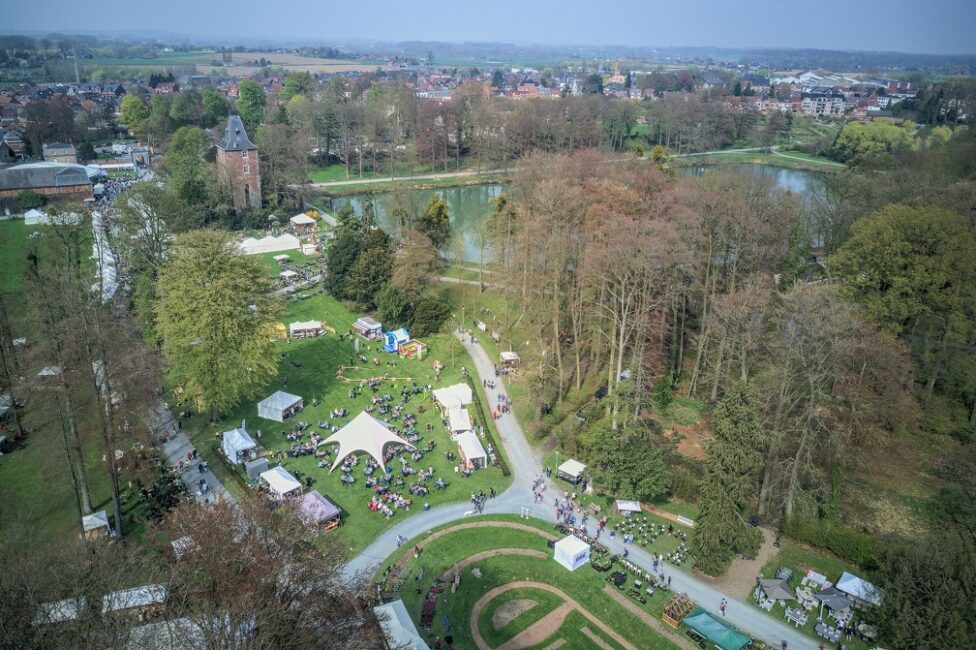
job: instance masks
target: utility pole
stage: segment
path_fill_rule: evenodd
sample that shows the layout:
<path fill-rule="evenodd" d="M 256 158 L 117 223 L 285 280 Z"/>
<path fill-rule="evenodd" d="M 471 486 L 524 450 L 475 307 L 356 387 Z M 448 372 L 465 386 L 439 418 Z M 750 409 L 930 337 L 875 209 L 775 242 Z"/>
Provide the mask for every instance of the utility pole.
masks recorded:
<path fill-rule="evenodd" d="M 74 46 L 72 49 L 74 64 L 75 80 L 76 84 L 80 84 L 80 77 L 78 61 L 77 55 L 77 51 Z"/>

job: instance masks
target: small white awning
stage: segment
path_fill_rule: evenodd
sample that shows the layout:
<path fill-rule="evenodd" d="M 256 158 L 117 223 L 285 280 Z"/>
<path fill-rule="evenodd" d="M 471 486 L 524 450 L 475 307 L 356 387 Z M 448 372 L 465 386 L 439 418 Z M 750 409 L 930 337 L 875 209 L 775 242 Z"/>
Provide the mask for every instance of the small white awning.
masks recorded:
<path fill-rule="evenodd" d="M 459 407 L 448 409 L 448 425 L 451 433 L 458 433 L 471 430 L 472 426 L 470 416 L 466 409 Z"/>
<path fill-rule="evenodd" d="M 462 454 L 469 463 L 475 460 L 481 459 L 483 461 L 487 459 L 487 455 L 476 434 L 470 431 L 466 431 L 457 436 L 457 443 Z"/>
<path fill-rule="evenodd" d="M 297 272 L 290 270 L 285 270 L 280 273 L 280 277 L 284 278 L 285 279 L 290 279 L 295 277 L 298 275 Z"/>
<path fill-rule="evenodd" d="M 261 479 L 265 481 L 273 492 L 279 496 L 283 496 L 295 491 L 301 489 L 302 485 L 296 478 L 283 468 L 279 466 L 266 471 L 261 474 Z"/>
<path fill-rule="evenodd" d="M 290 219 L 291 224 L 295 226 L 314 225 L 316 222 L 316 220 L 306 214 L 302 213 L 292 217 Z"/>
<path fill-rule="evenodd" d="M 286 254 L 279 254 L 281 255 L 276 255 L 272 258 L 277 262 L 282 262 L 286 261 L 290 259 L 290 256 Z"/>
<path fill-rule="evenodd" d="M 109 528 L 109 522 L 107 514 L 105 510 L 102 510 L 82 517 L 82 522 L 85 533 L 101 529 L 102 528 Z"/>
<path fill-rule="evenodd" d="M 574 459 L 571 459 L 566 461 L 558 467 L 558 472 L 565 474 L 574 478 L 578 478 L 586 469 L 586 465 Z"/>
<path fill-rule="evenodd" d="M 512 351 L 501 351 L 500 356 L 501 360 L 505 363 L 513 363 L 519 361 L 519 356 L 516 352 Z"/>

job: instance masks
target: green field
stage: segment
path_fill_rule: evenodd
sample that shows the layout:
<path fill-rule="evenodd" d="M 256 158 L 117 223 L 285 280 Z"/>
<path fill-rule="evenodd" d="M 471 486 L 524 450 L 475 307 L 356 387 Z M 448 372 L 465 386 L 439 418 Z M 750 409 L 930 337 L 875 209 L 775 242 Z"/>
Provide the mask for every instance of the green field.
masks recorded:
<path fill-rule="evenodd" d="M 385 562 L 378 575 L 381 579 L 386 568 L 397 564 L 402 556 L 408 558 L 401 574 L 403 585 L 399 594 L 422 634 L 428 639 L 453 634 L 456 649 L 475 648 L 469 632 L 470 619 L 473 606 L 488 590 L 514 581 L 527 580 L 552 586 L 563 591 L 612 629 L 637 647 L 649 650 L 675 648 L 674 644 L 603 593 L 607 576 L 586 565 L 572 573 L 554 562 L 544 537 L 523 530 L 491 525 L 492 521 L 512 522 L 533 527 L 554 535 L 554 529 L 540 521 L 509 517 L 466 518 L 465 524 L 488 521 L 490 529 L 479 527 L 453 531 L 429 542 L 424 541 L 427 535 L 411 540 Z M 526 628 L 562 601 L 557 595 L 531 588 L 520 589 L 491 599 L 476 624 L 489 641 L 500 642 Z M 426 633 L 418 626 L 423 599 L 435 580 L 459 562 L 481 552 L 505 548 L 526 549 L 543 553 L 545 558 L 508 555 L 485 558 L 463 571 L 458 593 L 451 593 L 449 586 L 439 601 L 431 630 Z M 538 647 L 545 647 L 560 637 L 566 640 L 565 648 L 592 648 L 593 644 L 579 629 L 585 625 L 616 648 L 617 644 L 601 633 L 580 615 L 578 619 L 571 615 L 557 631 Z M 504 600 L 528 596 L 539 603 L 498 631 L 493 629 L 490 616 Z M 657 591 L 640 608 L 658 619 L 670 595 L 665 592 Z M 414 544 L 423 548 L 419 558 L 412 556 Z M 475 577 L 470 570 L 476 566 L 483 576 Z M 626 586 L 630 586 L 635 577 L 629 575 Z M 424 579 L 418 580 L 422 568 Z"/>
<path fill-rule="evenodd" d="M 220 60 L 221 53 L 213 51 L 198 50 L 183 52 L 163 52 L 153 58 L 124 58 L 98 57 L 82 61 L 87 65 L 100 66 L 175 66 L 208 65 L 214 60 Z"/>
<path fill-rule="evenodd" d="M 811 156 L 797 152 L 785 151 L 780 154 L 774 153 L 757 152 L 720 152 L 699 156 L 685 156 L 672 160 L 672 165 L 691 165 L 739 163 L 765 165 L 810 171 L 839 171 L 847 168 L 846 166 L 822 157 Z"/>
<path fill-rule="evenodd" d="M 359 396 L 350 397 L 350 390 L 367 378 L 390 376 L 381 385 L 377 395 L 391 394 L 397 400 L 403 388 L 430 383 L 436 388 L 461 381 L 461 369 L 467 356 L 451 334 L 439 334 L 424 338 L 430 353 L 422 360 L 402 359 L 379 349 L 379 343 L 360 340 L 360 349 L 370 361 L 364 365 L 356 359 L 352 341 L 330 333 L 316 338 L 280 343 L 279 375 L 254 398 L 231 410 L 220 425 L 210 426 L 205 415 L 199 414 L 182 423 L 195 444 L 228 488 L 239 494 L 248 489 L 226 466 L 212 448 L 218 433 L 246 421 L 248 431 L 254 436 L 261 430 L 260 444 L 276 455 L 293 446 L 283 434 L 291 430 L 297 421 L 308 421 L 310 431 L 321 431 L 317 425 L 323 420 L 340 426 L 369 406 L 372 394 L 367 387 Z M 409 462 L 414 469 L 434 467 L 434 478 L 442 478 L 450 484 L 443 490 L 432 489 L 426 497 L 408 495 L 406 487 L 415 482 L 412 477 L 405 477 L 405 486 L 391 488 L 413 500 L 412 511 L 420 510 L 425 501 L 431 505 L 467 500 L 473 491 L 503 490 L 511 481 L 494 467 L 478 471 L 468 478 L 454 472 L 455 463 L 446 459 L 445 452 L 458 450 L 447 434 L 431 397 L 425 394 L 411 397 L 405 410 L 418 416 L 417 427 L 423 437 L 418 447 L 434 441 L 437 447 L 418 462 Z M 330 458 L 325 468 L 318 468 L 318 459 L 312 456 L 283 459 L 283 464 L 288 470 L 312 478 L 314 487 L 343 510 L 344 526 L 333 534 L 352 550 L 362 549 L 381 532 L 410 514 L 399 510 L 391 520 L 367 508 L 371 492 L 359 465 L 353 473 L 357 480 L 350 488 L 341 484 L 339 470 L 329 474 Z M 358 316 L 318 289 L 289 301 L 283 323 L 312 319 L 321 320 L 340 334 L 347 333 Z M 282 390 L 303 396 L 306 410 L 285 424 L 257 418 L 256 403 L 276 390 Z M 447 364 L 440 378 L 436 379 L 432 364 L 435 359 Z M 347 381 L 336 377 L 339 365 L 357 366 L 345 372 Z M 330 418 L 331 409 L 347 409 L 347 418 Z M 394 460 L 395 476 L 400 477 L 400 464 Z M 432 431 L 424 431 L 429 423 Z"/>

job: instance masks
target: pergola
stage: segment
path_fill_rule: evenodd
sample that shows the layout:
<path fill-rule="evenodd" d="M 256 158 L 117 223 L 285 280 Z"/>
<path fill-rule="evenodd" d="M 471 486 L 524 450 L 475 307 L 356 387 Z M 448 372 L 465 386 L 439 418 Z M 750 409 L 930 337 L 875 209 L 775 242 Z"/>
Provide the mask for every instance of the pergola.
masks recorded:
<path fill-rule="evenodd" d="M 362 412 L 340 430 L 325 440 L 323 444 L 338 443 L 340 447 L 330 472 L 340 465 L 345 458 L 354 453 L 366 453 L 382 466 L 384 465 L 383 449 L 388 444 L 399 444 L 413 449 L 412 445 L 394 433 L 382 423 L 366 412 Z"/>

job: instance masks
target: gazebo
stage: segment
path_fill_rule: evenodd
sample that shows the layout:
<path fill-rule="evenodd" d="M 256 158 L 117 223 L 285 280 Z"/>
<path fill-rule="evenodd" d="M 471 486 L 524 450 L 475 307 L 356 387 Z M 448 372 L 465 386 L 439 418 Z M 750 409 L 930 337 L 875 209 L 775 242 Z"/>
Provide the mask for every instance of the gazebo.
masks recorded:
<path fill-rule="evenodd" d="M 516 352 L 512 351 L 502 351 L 500 354 L 500 359 L 503 365 L 507 367 L 513 367 L 518 365 L 520 360 L 519 356 Z"/>
<path fill-rule="evenodd" d="M 570 459 L 561 464 L 557 469 L 557 477 L 576 485 L 582 480 L 582 475 L 586 468 L 586 465 L 574 459 Z"/>
<path fill-rule="evenodd" d="M 284 497 L 296 493 L 300 493 L 303 485 L 290 473 L 279 465 L 267 471 L 263 472 L 260 476 L 274 494 L 280 497 Z"/>
<path fill-rule="evenodd" d="M 487 455 L 476 434 L 471 431 L 465 431 L 456 437 L 462 460 L 468 470 L 485 467 L 487 463 Z"/>
<path fill-rule="evenodd" d="M 433 396 L 435 400 L 441 408 L 447 410 L 453 408 L 457 408 L 471 404 L 473 400 L 473 395 L 471 387 L 465 383 L 459 383 L 453 385 L 433 390 Z"/>
<path fill-rule="evenodd" d="M 223 433 L 221 442 L 224 455 L 232 464 L 240 464 L 251 459 L 257 446 L 257 444 L 246 431 L 243 422 L 240 427 Z"/>
<path fill-rule="evenodd" d="M 303 398 L 283 391 L 277 391 L 258 403 L 258 415 L 263 418 L 276 421 L 281 422 L 301 411 L 303 407 Z"/>
<path fill-rule="evenodd" d="M 395 434 L 381 422 L 366 412 L 362 412 L 338 431 L 325 440 L 322 444 L 338 443 L 340 447 L 330 472 L 340 465 L 345 458 L 354 453 L 365 453 L 371 456 L 381 466 L 385 466 L 383 451 L 387 444 L 400 444 L 410 449 L 414 448 L 408 442 Z"/>
<path fill-rule="evenodd" d="M 340 509 L 326 499 L 319 491 L 311 491 L 302 495 L 298 500 L 299 513 L 304 523 L 310 526 L 323 526 L 330 529 L 338 525 L 341 515 Z"/>
<path fill-rule="evenodd" d="M 835 619 L 845 618 L 854 603 L 854 601 L 836 587 L 829 587 L 815 594 L 814 598 L 820 602 L 820 614 L 823 615 L 823 607 L 826 606 L 831 612 Z"/>
<path fill-rule="evenodd" d="M 279 273 L 280 277 L 285 280 L 289 282 L 298 276 L 297 272 L 290 270 L 286 270 Z"/>
<path fill-rule="evenodd" d="M 289 218 L 292 226 L 297 234 L 306 234 L 318 228 L 316 220 L 306 214 L 302 213 Z"/>
<path fill-rule="evenodd" d="M 554 560 L 572 572 L 589 561 L 590 553 L 590 545 L 577 537 L 570 535 L 556 542 L 554 548 Z"/>
<path fill-rule="evenodd" d="M 623 516 L 627 517 L 634 513 L 641 513 L 641 507 L 639 502 L 631 500 L 627 500 L 617 499 L 615 502 L 615 510 Z"/>
<path fill-rule="evenodd" d="M 288 327 L 289 331 L 289 335 L 293 338 L 306 338 L 316 336 L 325 332 L 322 321 L 312 320 L 307 321 L 299 321 L 290 323 Z"/>
<path fill-rule="evenodd" d="M 787 580 L 774 578 L 772 579 L 761 579 L 759 585 L 761 590 L 769 600 L 788 601 L 796 600 L 794 593 L 790 588 Z"/>

